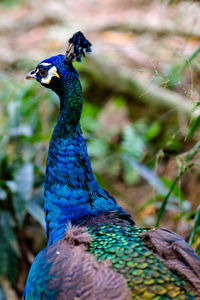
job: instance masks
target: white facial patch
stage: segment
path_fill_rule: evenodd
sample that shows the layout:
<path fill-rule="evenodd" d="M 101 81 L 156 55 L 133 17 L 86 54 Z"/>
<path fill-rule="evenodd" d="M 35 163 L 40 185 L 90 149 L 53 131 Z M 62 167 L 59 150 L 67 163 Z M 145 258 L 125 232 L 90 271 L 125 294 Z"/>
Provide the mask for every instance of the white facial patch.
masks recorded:
<path fill-rule="evenodd" d="M 48 66 L 52 64 L 50 63 L 41 63 L 40 65 L 44 66 Z"/>
<path fill-rule="evenodd" d="M 42 83 L 49 84 L 51 80 L 53 77 L 57 77 L 60 78 L 59 74 L 57 72 L 57 68 L 54 66 L 48 70 L 48 75 L 44 78 L 41 79 L 41 81 Z"/>

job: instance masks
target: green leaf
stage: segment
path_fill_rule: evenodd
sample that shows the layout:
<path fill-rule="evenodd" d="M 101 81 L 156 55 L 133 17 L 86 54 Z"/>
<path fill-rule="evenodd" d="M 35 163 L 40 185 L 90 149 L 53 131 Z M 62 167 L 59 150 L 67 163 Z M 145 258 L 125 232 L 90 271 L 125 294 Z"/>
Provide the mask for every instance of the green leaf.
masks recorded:
<path fill-rule="evenodd" d="M 15 177 L 15 181 L 17 189 L 13 196 L 13 204 L 19 225 L 21 225 L 22 224 L 25 213 L 27 202 L 30 200 L 32 193 L 34 178 L 33 170 L 33 166 L 31 163 L 27 162 L 28 163 L 23 164 L 21 168 L 16 172 Z"/>
<path fill-rule="evenodd" d="M 97 119 L 91 116 L 87 115 L 86 115 L 81 118 L 81 125 L 84 131 L 92 132 L 92 133 L 97 131 L 100 127 L 100 124 Z"/>
<path fill-rule="evenodd" d="M 6 200 L 7 196 L 7 192 L 2 188 L 0 186 L 0 201 L 2 201 Z"/>
<path fill-rule="evenodd" d="M 160 202 L 158 201 L 163 200 L 163 195 L 157 194 L 157 195 L 153 197 L 148 200 L 143 204 L 140 206 L 139 210 L 140 212 L 149 206 L 156 203 L 156 202 Z"/>
<path fill-rule="evenodd" d="M 81 119 L 81 125 L 84 131 L 95 132 L 100 128 L 100 124 L 97 118 L 97 114 L 99 110 L 99 109 L 96 105 L 88 103 L 85 103 L 83 107 L 83 109 Z"/>
<path fill-rule="evenodd" d="M 200 244 L 199 244 L 196 249 L 196 253 L 200 256 Z"/>
<path fill-rule="evenodd" d="M 190 236 L 190 242 L 188 243 L 192 244 L 194 241 L 195 235 L 198 229 L 199 226 L 200 228 L 200 206 L 198 206 L 198 207 L 195 214 L 194 225 L 193 229 Z"/>
<path fill-rule="evenodd" d="M 9 212 L 3 211 L 0 214 L 0 222 L 1 226 L 2 234 L 4 237 L 4 238 L 9 246 L 18 257 L 20 256 L 20 253 L 16 238 L 13 228 L 14 226 L 12 216 Z"/>
<path fill-rule="evenodd" d="M 197 48 L 190 56 L 190 57 L 185 60 L 185 62 L 181 68 L 180 72 L 181 70 L 181 72 L 187 67 L 191 64 L 191 63 L 197 56 L 200 52 L 200 46 L 198 47 Z"/>
<path fill-rule="evenodd" d="M 27 208 L 27 212 L 36 220 L 37 220 L 40 225 L 45 229 L 46 229 L 45 218 L 44 211 L 42 207 L 36 202 L 33 200 L 31 200 L 28 204 Z"/>
<path fill-rule="evenodd" d="M 97 138 L 99 137 L 95 138 L 94 138 L 89 141 L 88 142 L 87 144 L 88 148 L 88 152 L 89 156 L 98 158 L 99 157 L 103 157 L 107 154 L 108 150 L 108 145 L 107 141 L 102 138 Z"/>
<path fill-rule="evenodd" d="M 200 116 L 199 116 L 193 120 L 189 128 L 189 129 L 188 133 L 187 138 L 192 139 L 192 136 L 193 138 L 195 132 L 199 126 L 200 124 Z"/>
<path fill-rule="evenodd" d="M 1 276 L 9 278 L 9 280 L 13 282 L 15 278 L 17 262 L 20 255 L 20 253 L 19 249 L 15 235 L 13 228 L 13 223 L 12 216 L 9 212 L 5 211 L 4 212 L 0 212 L 0 249 L 1 256 L 0 263 L 0 274 Z"/>
<path fill-rule="evenodd" d="M 143 137 L 137 133 L 133 125 L 128 125 L 124 130 L 123 134 L 122 147 L 122 151 L 123 151 L 137 159 L 141 159 L 144 153 L 145 147 L 145 141 Z"/>
<path fill-rule="evenodd" d="M 147 140 L 151 140 L 158 136 L 158 135 L 160 132 L 162 127 L 161 126 L 160 122 L 156 121 L 157 122 L 154 122 L 146 132 L 145 135 L 144 135 Z"/>
<path fill-rule="evenodd" d="M 126 154 L 122 154 L 122 156 L 123 160 L 127 161 L 132 168 L 140 174 L 140 176 L 144 178 L 157 192 L 159 194 L 163 196 L 165 196 L 168 192 L 168 190 L 158 176 L 151 170 L 146 166 L 139 162 L 135 159 Z M 177 200 L 172 196 L 170 196 L 172 200 Z"/>
<path fill-rule="evenodd" d="M 173 182 L 171 186 L 169 191 L 165 197 L 159 210 L 157 218 L 155 227 L 158 227 L 160 223 L 162 216 L 165 210 L 166 206 L 173 191 L 177 183 L 181 176 L 181 174 L 179 174 Z"/>
<path fill-rule="evenodd" d="M 174 186 L 172 194 L 178 198 L 182 203 L 183 200 L 183 195 L 181 190 L 179 186 L 175 185 L 177 186 Z M 173 184 L 173 181 L 169 179 L 164 177 L 160 177 L 160 178 L 167 188 L 170 189 Z"/>
<path fill-rule="evenodd" d="M 122 96 L 119 96 L 115 97 L 113 102 L 114 102 L 115 107 L 118 108 L 124 107 L 126 103 L 124 98 Z"/>
<path fill-rule="evenodd" d="M 122 152 L 128 154 L 138 160 L 142 158 L 145 148 L 145 142 L 142 136 L 138 134 L 134 126 L 130 125 L 125 128 L 123 133 L 122 148 Z M 135 170 L 137 169 L 133 168 L 129 161 L 125 160 L 123 160 L 124 174 L 124 180 L 126 184 L 132 184 L 136 183 L 139 179 L 139 173 Z"/>
<path fill-rule="evenodd" d="M 124 179 L 125 183 L 129 185 L 137 183 L 140 177 L 139 173 L 132 167 L 128 161 L 124 161 L 124 165 L 123 163 L 124 169 Z"/>

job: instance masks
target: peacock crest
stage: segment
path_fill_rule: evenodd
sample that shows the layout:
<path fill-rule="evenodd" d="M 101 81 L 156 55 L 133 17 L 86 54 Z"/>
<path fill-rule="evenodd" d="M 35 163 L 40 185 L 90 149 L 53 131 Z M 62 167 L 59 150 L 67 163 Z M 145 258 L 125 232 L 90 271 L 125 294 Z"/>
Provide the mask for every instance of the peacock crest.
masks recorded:
<path fill-rule="evenodd" d="M 65 64 L 69 64 L 73 62 L 75 60 L 79 62 L 81 62 L 82 55 L 84 58 L 85 56 L 85 52 L 89 53 L 92 51 L 91 48 L 92 44 L 86 39 L 82 32 L 78 31 L 80 32 L 76 32 L 69 40 L 69 44 L 65 55 Z"/>

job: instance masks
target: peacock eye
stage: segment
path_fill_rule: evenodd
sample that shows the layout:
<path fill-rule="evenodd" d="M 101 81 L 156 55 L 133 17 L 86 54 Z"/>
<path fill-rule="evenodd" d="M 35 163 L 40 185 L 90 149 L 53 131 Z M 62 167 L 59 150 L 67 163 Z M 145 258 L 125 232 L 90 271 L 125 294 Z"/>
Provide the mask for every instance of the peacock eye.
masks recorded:
<path fill-rule="evenodd" d="M 48 70 L 44 68 L 40 68 L 39 71 L 40 76 L 43 77 L 43 78 L 47 76 L 48 72 Z"/>

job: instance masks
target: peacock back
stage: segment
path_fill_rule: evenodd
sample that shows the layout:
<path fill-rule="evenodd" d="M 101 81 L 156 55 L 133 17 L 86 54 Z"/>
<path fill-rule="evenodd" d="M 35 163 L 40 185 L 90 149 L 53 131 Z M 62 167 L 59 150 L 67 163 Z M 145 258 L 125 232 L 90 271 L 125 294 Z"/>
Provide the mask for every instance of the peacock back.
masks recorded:
<path fill-rule="evenodd" d="M 88 230 L 92 236 L 92 241 L 89 245 L 89 252 L 95 255 L 99 261 L 105 260 L 109 260 L 111 268 L 122 275 L 125 279 L 132 293 L 132 299 L 194 299 L 191 286 L 185 281 L 167 268 L 156 256 L 153 252 L 149 250 L 139 235 L 147 230 L 145 229 L 134 227 L 127 222 L 120 219 L 118 222 L 95 223 L 88 226 Z"/>

